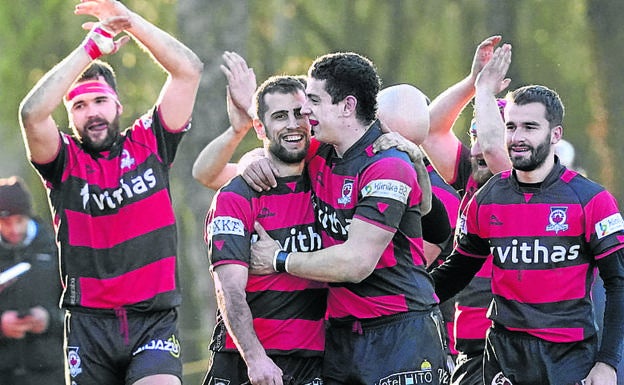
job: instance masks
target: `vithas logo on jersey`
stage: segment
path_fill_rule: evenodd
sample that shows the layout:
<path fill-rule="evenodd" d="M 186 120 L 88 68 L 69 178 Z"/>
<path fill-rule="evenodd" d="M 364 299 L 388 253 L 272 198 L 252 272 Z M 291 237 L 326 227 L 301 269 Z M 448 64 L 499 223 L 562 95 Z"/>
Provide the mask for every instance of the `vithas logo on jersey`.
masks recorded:
<path fill-rule="evenodd" d="M 567 218 L 567 207 L 550 207 L 550 214 L 548 219 L 550 224 L 546 226 L 546 231 L 553 231 L 556 233 L 567 230 L 569 227 L 567 223 L 566 224 Z"/>

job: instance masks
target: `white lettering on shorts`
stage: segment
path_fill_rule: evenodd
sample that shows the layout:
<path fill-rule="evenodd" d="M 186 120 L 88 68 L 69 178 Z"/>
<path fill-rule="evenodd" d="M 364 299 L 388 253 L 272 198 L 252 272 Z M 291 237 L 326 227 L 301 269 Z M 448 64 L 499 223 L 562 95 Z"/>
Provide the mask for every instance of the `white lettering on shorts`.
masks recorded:
<path fill-rule="evenodd" d="M 144 351 L 149 350 L 168 351 L 174 357 L 178 358 L 180 355 L 180 344 L 175 335 L 173 335 L 166 340 L 159 339 L 153 340 L 135 350 L 132 354 L 134 356 Z"/>

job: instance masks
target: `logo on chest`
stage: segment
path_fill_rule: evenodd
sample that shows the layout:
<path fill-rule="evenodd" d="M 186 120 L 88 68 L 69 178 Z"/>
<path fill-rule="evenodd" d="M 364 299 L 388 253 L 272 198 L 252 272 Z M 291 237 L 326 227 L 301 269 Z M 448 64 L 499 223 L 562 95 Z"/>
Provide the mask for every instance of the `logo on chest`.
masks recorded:
<path fill-rule="evenodd" d="M 337 201 L 339 204 L 344 205 L 350 204 L 352 200 L 351 198 L 353 190 L 354 182 L 354 180 L 346 179 L 343 181 L 343 185 L 341 191 L 341 196 Z"/>

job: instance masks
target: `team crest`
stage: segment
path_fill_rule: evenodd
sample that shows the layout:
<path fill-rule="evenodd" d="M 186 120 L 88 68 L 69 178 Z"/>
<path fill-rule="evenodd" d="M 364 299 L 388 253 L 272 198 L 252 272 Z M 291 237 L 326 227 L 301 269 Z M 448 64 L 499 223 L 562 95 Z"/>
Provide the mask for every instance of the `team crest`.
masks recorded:
<path fill-rule="evenodd" d="M 338 199 L 338 203 L 344 205 L 351 203 L 351 197 L 353 189 L 354 181 L 355 180 L 345 179 L 343 183 L 341 194 L 342 194 L 341 198 Z"/>
<path fill-rule="evenodd" d="M 491 384 L 494 385 L 513 385 L 511 381 L 506 377 L 504 375 L 502 372 L 498 372 L 493 379 Z"/>
<path fill-rule="evenodd" d="M 131 156 L 130 152 L 126 149 L 125 148 L 122 152 L 121 159 L 121 169 L 127 168 L 129 169 L 133 167 L 135 163 L 135 159 Z"/>
<path fill-rule="evenodd" d="M 546 231 L 553 231 L 556 233 L 567 230 L 569 227 L 567 223 L 566 224 L 567 218 L 567 207 L 551 207 L 549 217 L 548 219 L 550 224 L 546 227 Z"/>
<path fill-rule="evenodd" d="M 79 347 L 68 347 L 67 360 L 71 377 L 75 377 L 82 372 L 81 364 L 81 360 L 78 354 Z"/>

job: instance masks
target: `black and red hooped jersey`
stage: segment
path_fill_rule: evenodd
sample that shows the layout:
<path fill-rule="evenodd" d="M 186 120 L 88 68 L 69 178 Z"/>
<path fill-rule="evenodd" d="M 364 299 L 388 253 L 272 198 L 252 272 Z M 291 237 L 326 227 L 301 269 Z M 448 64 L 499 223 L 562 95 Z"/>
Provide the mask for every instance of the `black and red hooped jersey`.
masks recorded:
<path fill-rule="evenodd" d="M 248 267 L 250 258 L 250 243 L 255 240 L 254 221 L 258 221 L 272 238 L 280 244 L 282 250 L 290 252 L 307 252 L 320 250 L 323 245 L 315 224 L 309 183 L 306 176 L 299 176 L 279 178 L 277 187 L 260 193 L 252 190 L 239 175 L 219 190 L 213 199 L 207 218 L 206 234 L 211 268 L 224 264 L 238 264 Z M 246 287 L 247 302 L 252 314 L 255 333 L 268 354 L 307 356 L 321 356 L 324 348 L 324 320 L 327 298 L 327 284 L 296 277 L 286 273 L 275 273 L 268 275 L 249 275 Z M 215 351 L 235 351 L 236 347 L 219 313 L 211 347 Z"/>
<path fill-rule="evenodd" d="M 87 153 L 75 137 L 61 133 L 61 148 L 55 160 L 45 165 L 34 164 L 46 183 L 53 212 L 57 236 L 61 249 L 61 272 L 64 283 L 63 306 L 102 309 L 124 308 L 136 311 L 148 311 L 168 309 L 180 305 L 181 299 L 178 287 L 177 266 L 177 241 L 176 226 L 169 188 L 169 170 L 183 133 L 170 133 L 160 121 L 158 108 L 136 120 L 133 126 L 122 133 L 109 151 L 93 154 Z"/>
<path fill-rule="evenodd" d="M 419 206 L 422 196 L 414 167 L 405 153 L 392 149 L 374 154 L 371 145 L 382 133 L 376 123 L 352 146 L 344 153 L 342 158 L 338 157 L 332 145 L 315 143 L 310 148 L 319 147 L 308 162 L 308 170 L 314 195 L 314 208 L 323 238 L 324 248 L 347 241 L 349 224 L 355 217 L 396 234 L 384 251 L 371 275 L 359 283 L 331 283 L 329 291 L 328 312 L 329 319 L 364 319 L 396 314 L 414 310 L 419 311 L 431 309 L 437 302 L 433 289 L 432 281 L 425 269 L 420 211 Z"/>
<path fill-rule="evenodd" d="M 494 321 L 513 331 L 522 331 L 552 342 L 567 342 L 584 340 L 596 333 L 590 295 L 595 273 L 596 261 L 624 247 L 624 223 L 613 196 L 601 186 L 562 166 L 558 162 L 539 188 L 520 186 L 511 171 L 506 171 L 492 178 L 471 200 L 464 214 L 457 249 L 461 254 L 483 258 L 491 253 L 493 257 L 492 283 L 493 301 L 489 316 Z"/>

